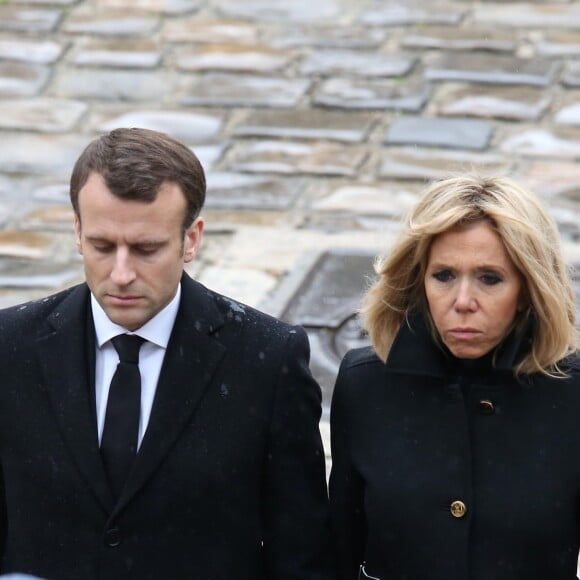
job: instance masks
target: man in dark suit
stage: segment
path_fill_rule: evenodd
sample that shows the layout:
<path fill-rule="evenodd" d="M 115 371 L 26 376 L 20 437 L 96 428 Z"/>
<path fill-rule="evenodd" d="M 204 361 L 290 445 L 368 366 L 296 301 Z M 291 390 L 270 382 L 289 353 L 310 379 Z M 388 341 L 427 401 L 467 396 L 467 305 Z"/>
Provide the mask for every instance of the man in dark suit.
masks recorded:
<path fill-rule="evenodd" d="M 166 135 L 142 129 L 118 129 L 91 142 L 75 164 L 71 179 L 71 199 L 75 215 L 75 239 L 84 262 L 86 283 L 41 300 L 0 312 L 0 441 L 3 511 L 2 573 L 26 573 L 52 579 L 326 580 L 332 577 L 328 555 L 326 488 L 323 451 L 318 426 L 321 409 L 320 389 L 308 370 L 309 345 L 304 330 L 288 325 L 203 287 L 182 271 L 201 245 L 204 221 L 199 215 L 205 196 L 205 177 L 199 161 L 188 148 Z M 120 340 L 137 343 L 135 354 L 125 356 L 116 335 L 130 335 Z"/>

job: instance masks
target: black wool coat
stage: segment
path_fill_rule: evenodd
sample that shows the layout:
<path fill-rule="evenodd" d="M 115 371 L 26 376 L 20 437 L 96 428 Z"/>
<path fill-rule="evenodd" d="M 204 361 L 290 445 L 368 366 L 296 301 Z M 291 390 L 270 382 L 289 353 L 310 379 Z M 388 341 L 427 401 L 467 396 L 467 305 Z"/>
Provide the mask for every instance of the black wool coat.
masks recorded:
<path fill-rule="evenodd" d="M 536 375 L 517 380 L 509 368 L 529 345 L 526 340 L 510 336 L 492 370 L 490 362 L 462 364 L 434 344 L 422 319 L 415 317 L 397 336 L 386 365 L 368 348 L 353 350 L 343 360 L 336 383 L 331 409 L 332 467 L 330 482 L 331 512 L 340 577 L 345 580 L 368 577 L 387 580 L 576 580 L 580 530 L 580 368 L 577 357 L 568 362 L 569 379 L 554 379 Z"/>
<path fill-rule="evenodd" d="M 94 338 L 88 288 L 83 284 L 45 299 L 0 312 L 0 460 L 2 476 L 0 491 L 0 526 L 3 532 L 1 573 L 23 572 L 54 580 L 327 580 L 333 578 L 328 559 L 327 502 L 324 455 L 318 426 L 321 410 L 321 391 L 308 370 L 308 343 L 305 332 L 215 293 L 183 275 L 180 307 L 163 363 L 148 427 L 125 487 L 116 501 L 107 482 L 99 450 L 94 403 Z"/>

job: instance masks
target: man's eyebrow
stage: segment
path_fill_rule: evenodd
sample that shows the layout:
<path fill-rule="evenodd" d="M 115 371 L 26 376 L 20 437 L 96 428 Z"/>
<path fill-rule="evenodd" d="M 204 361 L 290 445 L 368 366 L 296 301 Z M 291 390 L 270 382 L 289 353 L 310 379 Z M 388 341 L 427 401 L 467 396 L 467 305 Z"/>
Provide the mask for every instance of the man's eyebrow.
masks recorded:
<path fill-rule="evenodd" d="M 127 243 L 128 247 L 147 248 L 160 247 L 165 245 L 170 241 L 163 239 L 145 239 Z M 95 243 L 111 245 L 115 245 L 118 243 L 105 237 L 97 236 L 85 236 L 86 240 L 91 243 Z"/>
<path fill-rule="evenodd" d="M 130 246 L 160 246 L 164 245 L 168 243 L 168 240 L 162 239 L 144 239 L 146 240 L 142 240 L 134 242 L 129 243 Z"/>
<path fill-rule="evenodd" d="M 104 237 L 98 236 L 92 236 L 88 235 L 84 237 L 86 238 L 85 239 L 91 242 L 109 243 L 110 244 L 114 242 Z"/>

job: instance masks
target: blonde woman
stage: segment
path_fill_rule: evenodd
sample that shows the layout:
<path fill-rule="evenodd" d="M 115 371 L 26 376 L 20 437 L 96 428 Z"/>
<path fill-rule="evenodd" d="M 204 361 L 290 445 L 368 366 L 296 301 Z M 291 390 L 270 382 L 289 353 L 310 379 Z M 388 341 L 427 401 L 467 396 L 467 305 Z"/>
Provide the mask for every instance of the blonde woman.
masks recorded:
<path fill-rule="evenodd" d="M 331 509 L 341 579 L 371 578 L 386 580 L 575 580 L 580 534 L 580 369 L 573 289 L 562 256 L 556 226 L 538 199 L 510 179 L 467 175 L 433 183 L 407 218 L 398 242 L 377 265 L 378 278 L 365 297 L 361 313 L 373 347 L 350 351 L 342 362 L 334 392 L 331 415 L 333 465 L 330 480 Z"/>

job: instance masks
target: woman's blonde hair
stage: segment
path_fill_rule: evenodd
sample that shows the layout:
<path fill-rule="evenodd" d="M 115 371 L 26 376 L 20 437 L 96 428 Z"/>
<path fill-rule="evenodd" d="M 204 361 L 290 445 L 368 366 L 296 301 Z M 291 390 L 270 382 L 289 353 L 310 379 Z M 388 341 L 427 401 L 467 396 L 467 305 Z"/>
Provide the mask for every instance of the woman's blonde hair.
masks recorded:
<path fill-rule="evenodd" d="M 552 376 L 563 376 L 557 363 L 578 349 L 578 332 L 575 326 L 575 299 L 569 272 L 563 260 L 557 227 L 537 197 L 508 178 L 467 175 L 441 180 L 433 183 L 406 219 L 400 237 L 388 254 L 376 261 L 375 268 L 378 278 L 366 293 L 361 310 L 363 324 L 379 357 L 386 360 L 397 331 L 409 313 L 417 310 L 425 314 L 436 340 L 438 337 L 426 301 L 424 291 L 424 279 L 430 246 L 435 236 L 452 228 L 483 219 L 488 220 L 500 236 L 509 255 L 522 276 L 528 306 L 516 315 L 515 326 L 522 325 L 529 316 L 535 317 L 531 349 L 514 369 L 516 374 L 539 372 Z"/>

